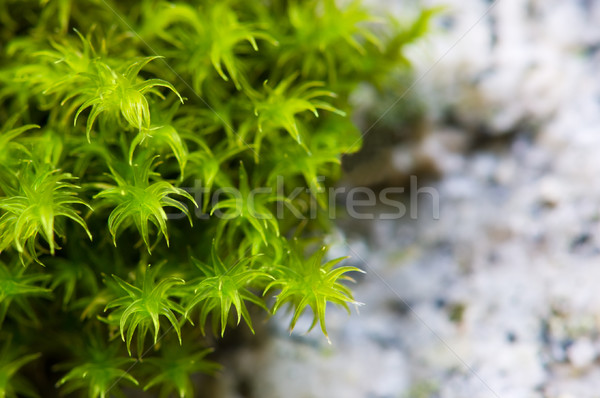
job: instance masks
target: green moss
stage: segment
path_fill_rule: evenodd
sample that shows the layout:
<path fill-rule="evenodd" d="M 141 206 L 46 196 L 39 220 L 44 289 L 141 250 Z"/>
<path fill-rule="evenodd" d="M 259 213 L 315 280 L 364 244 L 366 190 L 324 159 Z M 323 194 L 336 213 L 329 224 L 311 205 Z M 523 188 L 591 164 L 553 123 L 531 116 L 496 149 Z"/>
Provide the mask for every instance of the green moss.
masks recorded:
<path fill-rule="evenodd" d="M 303 311 L 311 311 L 326 336 L 325 311 L 328 302 L 347 308 L 356 301 L 343 281 L 359 269 L 337 265 L 342 259 L 326 260 L 322 239 L 330 221 L 326 189 L 339 177 L 341 156 L 359 149 L 362 135 L 352 123 L 349 96 L 360 83 L 379 90 L 409 68 L 402 47 L 425 33 L 430 11 L 426 9 L 413 25 L 404 27 L 386 16 L 375 17 L 356 0 L 340 8 L 333 0 L 273 1 L 195 1 L 171 3 L 157 0 L 0 0 L 0 339 L 6 342 L 0 361 L 0 396 L 36 395 L 21 373 L 37 362 L 35 380 L 45 395 L 55 385 L 58 392 L 94 397 L 119 395 L 121 385 L 193 397 L 191 378 L 197 372 L 213 373 L 219 367 L 205 358 L 208 352 L 201 337 L 209 321 L 217 338 L 242 321 L 252 329 L 252 307 L 271 315 L 288 306 L 293 312 L 292 329 Z"/>

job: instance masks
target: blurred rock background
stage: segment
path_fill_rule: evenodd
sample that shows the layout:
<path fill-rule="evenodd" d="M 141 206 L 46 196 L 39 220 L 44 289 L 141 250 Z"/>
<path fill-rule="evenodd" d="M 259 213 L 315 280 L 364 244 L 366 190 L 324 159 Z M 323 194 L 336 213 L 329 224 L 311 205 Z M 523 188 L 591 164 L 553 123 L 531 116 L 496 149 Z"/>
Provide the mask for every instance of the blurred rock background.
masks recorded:
<path fill-rule="evenodd" d="M 418 177 L 418 187 L 434 188 L 437 197 L 424 190 L 412 202 L 410 193 L 400 197 L 409 211 L 401 219 L 339 220 L 339 230 L 332 234 L 333 255 L 351 255 L 349 262 L 367 271 L 354 286 L 356 300 L 366 304 L 352 317 L 336 307 L 327 308 L 331 346 L 319 331 L 302 335 L 312 320 L 306 316 L 290 337 L 287 318 L 278 316 L 263 324 L 262 339 L 220 350 L 225 372 L 204 384 L 211 397 L 285 398 L 485 398 L 600 398 L 600 228 L 600 0 L 441 0 L 427 1 L 371 0 L 372 7 L 409 18 L 422 6 L 443 6 L 430 37 L 409 49 L 409 56 L 417 70 L 415 87 L 378 122 L 385 128 L 373 129 L 366 151 L 347 160 L 345 186 L 409 186 L 410 176 Z M 384 113 L 404 92 L 393 89 L 381 99 L 366 89 L 356 95 L 371 114 Z M 374 118 L 363 117 L 360 121 L 365 132 Z M 377 207 L 379 214 L 386 214 L 386 207 Z M 439 198 L 439 216 L 434 213 Z"/>

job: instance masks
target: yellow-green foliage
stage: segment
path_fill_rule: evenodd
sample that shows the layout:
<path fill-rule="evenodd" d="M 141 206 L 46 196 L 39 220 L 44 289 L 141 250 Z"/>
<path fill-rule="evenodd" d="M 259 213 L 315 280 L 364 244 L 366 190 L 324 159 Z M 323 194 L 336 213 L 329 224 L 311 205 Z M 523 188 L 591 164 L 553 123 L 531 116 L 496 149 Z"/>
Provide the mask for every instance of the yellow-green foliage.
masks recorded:
<path fill-rule="evenodd" d="M 360 83 L 382 88 L 398 73 L 409 71 L 402 47 L 425 33 L 429 10 L 408 27 L 384 15 L 374 16 L 358 1 L 310 0 L 191 0 L 183 3 L 153 0 L 0 0 L 0 347 L 0 397 L 79 393 L 92 398 L 119 395 L 122 386 L 193 398 L 193 374 L 214 372 L 219 366 L 206 359 L 204 332 L 212 329 L 217 339 L 242 322 L 252 330 L 254 317 L 290 308 L 292 329 L 303 312 L 310 310 L 325 335 L 325 312 L 328 302 L 346 308 L 356 302 L 344 280 L 359 269 L 338 264 L 342 259 L 328 259 L 322 241 L 329 217 L 327 192 L 339 175 L 342 154 L 358 150 L 362 137 L 351 121 L 350 95 Z M 25 381 L 35 373 L 35 384 Z"/>

